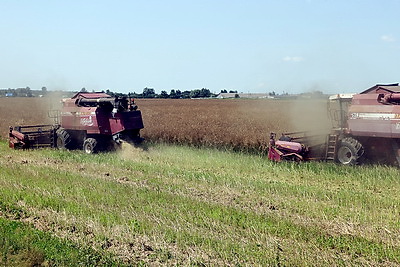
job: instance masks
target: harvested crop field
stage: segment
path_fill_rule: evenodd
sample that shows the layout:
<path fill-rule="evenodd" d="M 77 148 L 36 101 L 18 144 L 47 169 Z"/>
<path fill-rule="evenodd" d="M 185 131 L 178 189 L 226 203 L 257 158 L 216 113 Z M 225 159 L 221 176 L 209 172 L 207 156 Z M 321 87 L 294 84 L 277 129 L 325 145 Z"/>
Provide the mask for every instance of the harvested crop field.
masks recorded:
<path fill-rule="evenodd" d="M 396 266 L 400 265 L 399 198 L 400 186 L 397 169 L 375 166 L 369 166 L 356 168 L 316 162 L 297 164 L 286 162 L 276 164 L 261 156 L 173 145 L 151 144 L 146 152 L 125 146 L 120 153 L 102 153 L 90 156 L 82 152 L 51 149 L 37 150 L 10 150 L 3 140 L 0 145 L 0 253 L 0 266 L 35 266 L 20 262 L 26 256 L 39 266 L 112 266 L 172 266 Z M 35 228 L 26 229 L 22 226 L 30 226 Z"/>
<path fill-rule="evenodd" d="M 264 152 L 268 144 L 269 132 L 274 131 L 278 132 L 319 129 L 328 127 L 325 100 L 281 100 L 261 99 L 257 100 L 243 99 L 153 99 L 138 99 L 136 102 L 142 112 L 145 127 L 142 131 L 142 136 L 147 140 L 171 143 L 224 148 L 240 151 L 257 151 Z M 1 127 L 0 132 L 1 136 L 6 137 L 9 125 L 24 125 L 46 123 L 51 123 L 51 119 L 47 117 L 47 111 L 60 107 L 59 98 L 0 98 L 0 123 Z"/>

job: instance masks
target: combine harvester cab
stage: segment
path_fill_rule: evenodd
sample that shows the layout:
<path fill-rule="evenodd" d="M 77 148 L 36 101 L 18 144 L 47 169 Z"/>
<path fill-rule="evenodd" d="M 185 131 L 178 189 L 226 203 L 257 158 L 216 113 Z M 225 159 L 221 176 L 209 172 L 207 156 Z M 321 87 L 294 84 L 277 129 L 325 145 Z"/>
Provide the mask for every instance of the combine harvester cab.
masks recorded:
<path fill-rule="evenodd" d="M 13 148 L 27 148 L 50 147 L 56 147 L 60 149 L 82 149 L 87 153 L 92 153 L 103 151 L 112 150 L 123 141 L 135 144 L 142 142 L 143 140 L 140 136 L 140 130 L 144 127 L 141 113 L 131 98 L 121 97 L 112 97 L 104 93 L 83 93 L 79 92 L 71 98 L 62 100 L 62 109 L 60 112 L 60 122 L 53 125 L 25 126 L 11 127 L 9 137 L 9 146 Z"/>

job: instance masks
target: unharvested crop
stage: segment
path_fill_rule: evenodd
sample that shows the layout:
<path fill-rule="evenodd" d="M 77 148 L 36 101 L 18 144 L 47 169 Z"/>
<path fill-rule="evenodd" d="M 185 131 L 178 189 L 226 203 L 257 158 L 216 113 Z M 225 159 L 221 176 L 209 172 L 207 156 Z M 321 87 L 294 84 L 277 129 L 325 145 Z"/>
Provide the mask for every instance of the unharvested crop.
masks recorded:
<path fill-rule="evenodd" d="M 266 149 L 269 131 L 284 129 L 287 121 L 289 121 L 288 113 L 282 108 L 282 104 L 287 106 L 287 102 L 259 100 L 179 100 L 172 101 L 148 100 L 142 100 L 140 105 L 142 110 L 146 128 L 143 132 L 143 135 L 151 140 L 157 140 L 161 141 L 194 145 L 200 145 L 222 147 L 226 147 L 236 149 L 254 149 L 262 151 Z"/>
<path fill-rule="evenodd" d="M 14 98 L 0 98 L 0 137 L 6 137 L 8 133 L 8 127 L 11 126 L 25 125 L 46 124 L 52 124 L 54 121 L 50 118 L 48 112 L 52 110 L 59 109 L 61 105 L 60 102 L 62 97 L 48 98 L 49 97 L 41 98 L 37 98 L 18 97 Z"/>
<path fill-rule="evenodd" d="M 144 138 L 151 141 L 223 148 L 241 151 L 252 151 L 265 152 L 268 145 L 269 132 L 273 131 L 278 132 L 304 130 L 310 130 L 316 128 L 327 127 L 325 101 L 291 100 L 280 100 L 260 99 L 256 100 L 234 99 L 229 100 L 213 99 L 185 99 L 179 100 L 171 99 L 167 100 L 157 99 L 137 99 L 137 104 L 142 111 L 145 128 L 141 133 Z M 56 101 L 45 98 L 40 99 L 28 98 L 1 98 L 0 103 L 0 115 L 1 135 L 6 137 L 8 125 L 44 123 L 52 122 L 47 116 L 47 110 L 55 108 Z"/>

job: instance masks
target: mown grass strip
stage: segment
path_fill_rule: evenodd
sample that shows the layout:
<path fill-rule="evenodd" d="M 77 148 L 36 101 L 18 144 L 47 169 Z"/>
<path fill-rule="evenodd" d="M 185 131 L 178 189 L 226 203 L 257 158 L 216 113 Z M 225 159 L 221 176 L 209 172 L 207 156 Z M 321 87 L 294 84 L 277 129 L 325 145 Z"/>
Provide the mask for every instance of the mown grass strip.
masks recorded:
<path fill-rule="evenodd" d="M 90 221 L 102 227 L 98 238 L 119 238 L 113 229 L 118 228 L 128 236 L 151 237 L 156 243 L 153 255 L 159 259 L 183 257 L 184 252 L 192 248 L 204 252 L 211 260 L 216 258 L 228 263 L 272 264 L 277 262 L 277 246 L 283 250 L 279 255 L 281 261 L 285 255 L 288 264 L 312 264 L 313 248 L 317 248 L 325 254 L 334 257 L 337 253 L 354 259 L 363 258 L 372 263 L 383 262 L 400 263 L 399 247 L 392 244 L 391 235 L 384 241 L 372 239 L 360 232 L 353 234 L 334 233 L 315 223 L 301 223 L 279 210 L 274 212 L 255 212 L 240 203 L 245 200 L 255 203 L 260 199 L 264 201 L 269 198 L 280 201 L 279 208 L 289 212 L 301 209 L 298 215 L 312 214 L 317 219 L 338 218 L 343 221 L 363 210 L 364 214 L 371 213 L 370 217 L 362 222 L 380 222 L 379 227 L 388 227 L 389 231 L 398 220 L 391 216 L 396 213 L 398 198 L 397 170 L 389 168 L 368 167 L 362 168 L 342 168 L 328 164 L 273 164 L 254 156 L 181 148 L 160 147 L 135 159 L 121 159 L 118 154 L 85 155 L 84 153 L 52 150 L 13 152 L 17 156 L 25 156 L 32 161 L 20 166 L 3 164 L 0 176 L 4 206 L 9 207 L 14 203 L 23 203 L 16 206 L 24 212 L 34 212 L 30 208 L 53 211 L 64 216 L 77 218 L 78 227 L 86 227 L 82 222 Z M 229 201 L 215 201 L 191 195 L 189 186 L 200 192 L 216 194 L 233 190 L 238 196 L 234 205 Z M 311 259 L 289 257 L 297 247 L 305 248 L 305 252 Z M 368 195 L 372 186 L 387 194 L 387 198 L 382 198 L 380 193 Z M 124 176 L 134 183 L 118 183 L 118 175 Z M 199 256 L 194 258 L 198 262 L 207 262 L 207 257 Z M 362 173 L 366 173 L 366 180 L 361 180 Z M 171 250 L 175 245 L 181 252 Z M 45 164 L 37 159 L 45 157 Z M 46 164 L 47 159 L 57 163 Z M 372 213 L 376 209 L 381 213 Z M 379 177 L 382 173 L 387 176 Z"/>
<path fill-rule="evenodd" d="M 122 266 L 123 263 L 115 260 L 108 254 L 95 251 L 91 248 L 87 247 L 78 246 L 66 240 L 62 240 L 54 237 L 49 234 L 35 229 L 31 226 L 18 222 L 0 217 L 0 264 L 4 266 L 77 266 Z"/>
<path fill-rule="evenodd" d="M 266 215 L 260 215 L 234 208 L 209 203 L 165 192 L 156 188 L 136 188 L 121 186 L 111 181 L 88 180 L 84 177 L 69 173 L 60 174 L 57 170 L 53 170 L 43 167 L 32 166 L 29 170 L 22 168 L 15 168 L 13 174 L 20 178 L 26 189 L 22 192 L 4 192 L 4 198 L 10 202 L 23 201 L 29 206 L 58 211 L 62 210 L 74 216 L 83 216 L 97 220 L 102 224 L 108 227 L 118 224 L 128 224 L 125 213 L 133 212 L 138 215 L 134 218 L 139 226 L 146 226 L 146 228 L 135 228 L 142 234 L 151 235 L 155 232 L 166 231 L 174 229 L 174 225 L 186 225 L 182 230 L 187 232 L 184 239 L 180 239 L 179 246 L 184 247 L 194 245 L 199 246 L 208 251 L 216 250 L 221 251 L 229 251 L 231 246 L 229 235 L 245 235 L 249 233 L 260 233 L 303 242 L 311 243 L 330 249 L 334 249 L 353 255 L 368 257 L 377 261 L 387 260 L 400 263 L 400 252 L 399 248 L 373 242 L 360 237 L 344 236 L 331 236 L 311 226 L 305 227 L 284 219 Z M 241 245 L 241 251 L 235 251 L 239 256 L 256 258 L 260 256 L 258 251 L 254 251 L 254 246 Z M 140 219 L 147 214 L 152 214 L 164 222 L 164 225 L 157 225 L 148 220 Z M 42 193 L 54 191 L 62 191 L 67 198 L 61 199 L 56 195 L 47 195 Z M 208 235 L 217 228 L 226 230 L 217 238 Z M 50 181 L 58 174 L 57 179 L 70 181 L 67 184 L 52 183 L 56 180 Z M 193 229 L 198 229 L 205 234 L 202 238 Z M 35 190 L 38 184 L 42 191 Z M 31 176 L 32 171 L 36 173 L 36 177 Z M 182 235 L 177 231 L 175 235 Z M 177 217 L 176 212 L 182 215 Z"/>

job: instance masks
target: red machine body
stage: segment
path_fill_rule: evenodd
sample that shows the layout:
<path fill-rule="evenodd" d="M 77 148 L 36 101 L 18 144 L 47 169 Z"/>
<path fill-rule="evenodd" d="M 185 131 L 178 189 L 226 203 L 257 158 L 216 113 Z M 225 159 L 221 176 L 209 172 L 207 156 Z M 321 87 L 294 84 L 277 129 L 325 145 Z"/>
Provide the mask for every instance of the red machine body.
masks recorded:
<path fill-rule="evenodd" d="M 137 108 L 132 99 L 125 97 L 113 97 L 104 93 L 87 93 L 79 92 L 69 99 L 62 99 L 62 108 L 60 112 L 60 123 L 53 125 L 42 125 L 10 127 L 9 144 L 10 148 L 20 148 L 55 147 L 69 149 L 83 148 L 86 153 L 91 153 L 114 148 L 116 144 L 120 144 L 122 140 L 133 143 L 139 143 L 143 140 L 140 136 L 140 130 L 144 127 L 141 113 Z"/>
<path fill-rule="evenodd" d="M 299 143 L 296 142 L 282 141 L 279 140 L 275 142 L 276 147 L 281 150 L 291 153 L 301 153 L 303 150 L 303 146 Z"/>
<path fill-rule="evenodd" d="M 400 138 L 400 93 L 374 94 L 360 94 L 354 95 L 348 111 L 348 130 L 350 135 L 357 136 L 393 138 Z"/>
<path fill-rule="evenodd" d="M 400 88 L 399 84 L 392 84 L 380 85 L 378 84 L 358 94 L 344 94 L 331 96 L 328 105 L 332 121 L 335 124 L 330 133 L 325 139 L 325 144 L 314 146 L 319 148 L 323 147 L 324 154 L 317 158 L 329 161 L 334 161 L 346 165 L 355 165 L 368 161 L 372 163 L 387 163 L 400 166 Z M 303 136 L 304 143 L 281 143 L 283 141 L 270 141 L 269 158 L 276 161 L 283 159 L 282 155 L 293 153 L 303 156 L 299 144 L 310 147 L 309 155 L 315 151 L 309 146 L 307 136 Z M 295 138 L 296 142 L 300 139 Z"/>
<path fill-rule="evenodd" d="M 116 99 L 104 93 L 78 93 L 70 99 L 66 99 L 62 100 L 63 106 L 61 113 L 61 127 L 75 131 L 83 131 L 87 134 L 96 134 L 110 136 L 126 131 L 133 130 L 138 131 L 144 127 L 140 110 L 133 110 L 126 99 Z"/>
<path fill-rule="evenodd" d="M 268 152 L 268 157 L 270 160 L 277 161 L 285 160 L 300 161 L 304 160 L 304 156 L 307 154 L 308 150 L 303 144 L 296 142 L 292 142 L 288 136 L 284 135 L 280 138 L 284 140 L 275 140 L 276 134 L 271 132 L 270 137 L 270 144 Z"/>

